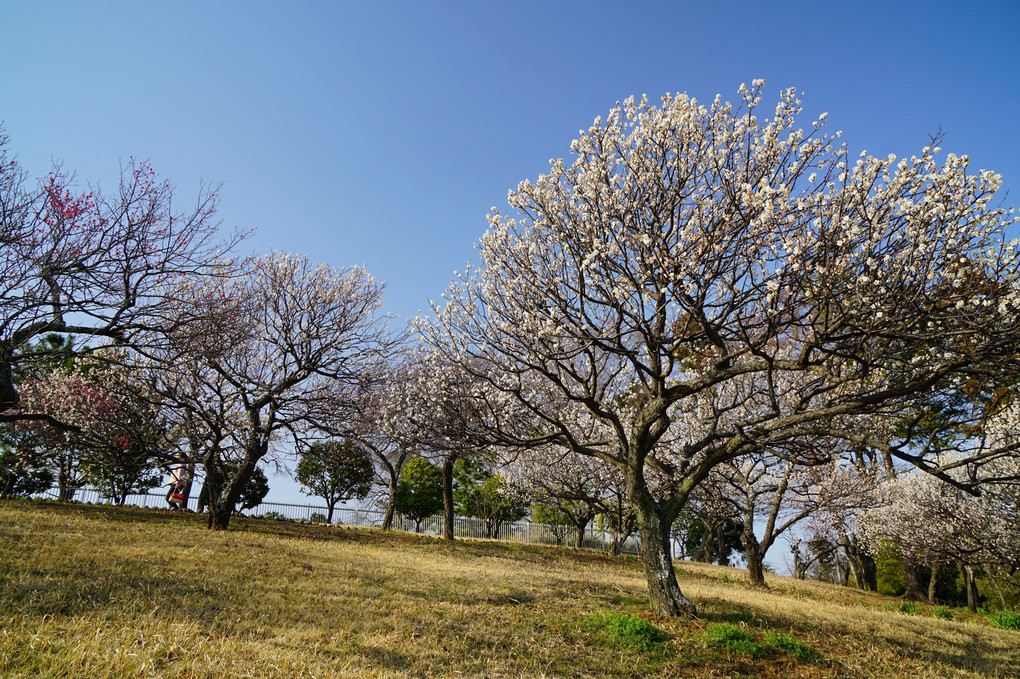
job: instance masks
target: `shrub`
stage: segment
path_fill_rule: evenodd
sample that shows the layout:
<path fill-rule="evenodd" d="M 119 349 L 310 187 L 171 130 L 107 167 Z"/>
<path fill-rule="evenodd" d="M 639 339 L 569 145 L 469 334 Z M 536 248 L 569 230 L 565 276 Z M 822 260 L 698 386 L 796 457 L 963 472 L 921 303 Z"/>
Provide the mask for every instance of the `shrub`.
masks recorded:
<path fill-rule="evenodd" d="M 327 515 L 317 512 L 315 512 L 310 515 L 309 521 L 312 523 L 327 523 Z"/>
<path fill-rule="evenodd" d="M 917 604 L 910 602 L 905 602 L 900 604 L 898 608 L 899 612 L 910 615 L 916 614 L 920 612 L 920 608 Z"/>
<path fill-rule="evenodd" d="M 262 514 L 262 518 L 266 519 L 277 520 L 287 520 L 286 516 L 278 512 L 274 511 L 267 511 Z"/>
<path fill-rule="evenodd" d="M 934 616 L 940 618 L 950 620 L 954 619 L 954 615 L 950 607 L 943 605 L 939 605 L 934 608 L 933 613 Z"/>
<path fill-rule="evenodd" d="M 592 615 L 583 620 L 583 626 L 591 631 L 599 633 L 603 640 L 616 645 L 630 647 L 646 651 L 654 650 L 667 640 L 668 636 L 664 631 L 638 616 L 618 613 Z"/>
<path fill-rule="evenodd" d="M 1007 630 L 1020 631 L 1020 613 L 1005 611 L 1001 611 L 988 616 L 989 625 L 995 628 Z"/>
<path fill-rule="evenodd" d="M 762 645 L 754 641 L 753 637 L 750 633 L 727 624 L 716 623 L 708 626 L 705 631 L 706 645 L 724 648 L 731 652 L 756 657 L 764 655 L 765 649 Z"/>
<path fill-rule="evenodd" d="M 790 635 L 770 635 L 766 635 L 766 642 L 775 648 L 798 660 L 805 662 L 813 662 L 821 658 L 820 654 L 810 645 Z"/>

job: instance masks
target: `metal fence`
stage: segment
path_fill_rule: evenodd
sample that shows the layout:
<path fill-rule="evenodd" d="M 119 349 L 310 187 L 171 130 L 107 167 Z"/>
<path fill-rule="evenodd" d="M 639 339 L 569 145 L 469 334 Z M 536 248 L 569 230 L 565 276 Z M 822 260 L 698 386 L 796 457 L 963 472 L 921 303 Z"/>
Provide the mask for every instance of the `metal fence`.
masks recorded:
<path fill-rule="evenodd" d="M 573 526 L 557 526 L 534 523 L 529 521 L 505 522 L 498 525 L 488 525 L 481 518 L 454 517 L 454 534 L 458 537 L 499 540 L 513 543 L 555 545 L 571 547 L 576 544 L 577 531 Z M 305 505 L 271 502 L 263 502 L 245 514 L 264 518 L 325 523 L 328 511 L 326 505 Z M 333 513 L 333 524 L 360 527 L 381 527 L 384 517 L 384 511 L 337 506 Z M 430 535 L 441 535 L 443 531 L 443 515 L 435 515 L 422 520 L 419 526 L 412 520 L 398 514 L 394 518 L 392 528 L 399 530 Z M 165 493 L 132 493 L 127 495 L 124 506 L 169 510 Z M 611 552 L 614 544 L 614 535 L 608 531 L 588 529 L 582 537 L 582 549 Z M 72 502 L 90 504 L 104 504 L 109 502 L 98 489 L 80 488 L 74 491 Z M 632 535 L 624 541 L 621 551 L 630 554 L 640 554 L 640 540 Z M 188 497 L 187 510 L 198 511 L 198 497 Z M 51 490 L 36 497 L 57 500 L 57 491 Z"/>

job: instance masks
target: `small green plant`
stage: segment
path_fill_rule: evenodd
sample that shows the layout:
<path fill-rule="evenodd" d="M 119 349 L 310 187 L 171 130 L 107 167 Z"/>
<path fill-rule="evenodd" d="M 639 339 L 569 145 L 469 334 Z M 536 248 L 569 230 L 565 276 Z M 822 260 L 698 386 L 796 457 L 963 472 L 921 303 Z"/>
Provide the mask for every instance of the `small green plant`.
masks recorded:
<path fill-rule="evenodd" d="M 262 518 L 266 519 L 279 520 L 285 520 L 288 518 L 281 513 L 274 511 L 267 511 L 262 514 Z"/>
<path fill-rule="evenodd" d="M 814 662 L 821 657 L 820 653 L 808 644 L 790 635 L 774 635 L 770 634 L 765 637 L 766 643 L 777 649 L 798 660 L 805 662 Z"/>
<path fill-rule="evenodd" d="M 661 646 L 669 637 L 665 632 L 637 615 L 629 615 L 617 613 L 591 615 L 583 619 L 582 626 L 590 631 L 597 632 L 604 641 L 611 644 L 634 648 L 646 651 L 654 650 Z"/>
<path fill-rule="evenodd" d="M 705 638 L 708 646 L 721 647 L 731 652 L 758 658 L 766 653 L 766 648 L 756 641 L 750 633 L 727 624 L 717 623 L 708 626 L 705 631 Z"/>
<path fill-rule="evenodd" d="M 916 614 L 920 612 L 920 607 L 916 604 L 912 602 L 904 602 L 900 603 L 897 609 L 900 613 L 911 615 Z"/>
<path fill-rule="evenodd" d="M 725 573 L 723 573 L 720 578 L 722 582 L 727 583 L 730 581 L 729 575 Z"/>
<path fill-rule="evenodd" d="M 1000 611 L 987 617 L 990 626 L 995 628 L 1007 630 L 1020 631 L 1020 613 L 1005 611 Z"/>
<path fill-rule="evenodd" d="M 934 617 L 950 620 L 954 620 L 954 615 L 952 611 L 949 606 L 943 605 L 939 605 L 934 608 L 933 613 Z"/>
<path fill-rule="evenodd" d="M 315 512 L 311 514 L 309 519 L 311 523 L 327 523 L 327 516 L 322 513 Z"/>

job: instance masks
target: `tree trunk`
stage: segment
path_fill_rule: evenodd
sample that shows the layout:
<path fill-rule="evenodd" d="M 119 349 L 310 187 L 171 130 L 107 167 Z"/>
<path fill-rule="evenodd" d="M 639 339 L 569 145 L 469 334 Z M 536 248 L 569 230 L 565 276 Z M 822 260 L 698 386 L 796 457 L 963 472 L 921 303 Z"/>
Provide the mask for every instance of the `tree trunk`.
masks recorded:
<path fill-rule="evenodd" d="M 932 566 L 928 585 L 927 600 L 929 604 L 936 604 L 936 596 L 937 580 L 940 569 L 940 564 L 937 563 Z"/>
<path fill-rule="evenodd" d="M 381 529 L 383 531 L 391 530 L 395 511 L 394 505 L 395 495 L 397 487 L 397 476 L 391 473 L 389 484 L 388 495 L 388 499 Z"/>
<path fill-rule="evenodd" d="M 444 509 L 444 517 L 443 538 L 450 541 L 454 540 L 454 513 L 453 480 L 454 464 L 457 458 L 456 453 L 449 453 L 444 461 L 442 472 L 442 485 Z"/>
<path fill-rule="evenodd" d="M 764 551 L 754 535 L 744 532 L 741 536 L 741 542 L 744 548 L 746 556 L 748 577 L 751 584 L 754 586 L 767 588 L 764 577 L 763 561 L 764 557 Z"/>
<path fill-rule="evenodd" d="M 328 504 L 327 517 L 327 523 L 332 524 L 333 522 L 334 508 L 334 504 Z"/>
<path fill-rule="evenodd" d="M 69 473 L 66 468 L 70 464 L 66 462 L 66 458 L 61 458 L 57 477 L 58 485 L 58 496 L 57 500 L 61 502 L 72 502 L 77 488 L 70 484 Z"/>
<path fill-rule="evenodd" d="M 725 549 L 725 522 L 719 522 L 716 529 L 717 535 L 717 543 L 718 547 L 717 562 L 718 566 L 728 566 L 728 550 Z"/>
<path fill-rule="evenodd" d="M 229 503 L 224 501 L 215 501 L 210 503 L 209 508 L 209 514 L 208 527 L 214 531 L 228 530 L 230 518 L 233 512 L 233 503 Z"/>
<path fill-rule="evenodd" d="M 834 575 L 834 583 L 844 587 L 848 587 L 851 573 L 854 573 L 855 587 L 861 588 L 859 567 L 855 572 L 854 567 L 859 566 L 857 561 L 848 557 L 841 558 L 839 551 L 833 551 Z"/>
<path fill-rule="evenodd" d="M 210 509 L 209 527 L 214 530 L 227 530 L 231 516 L 235 510 L 237 503 L 255 468 L 257 460 L 264 456 L 265 449 L 255 448 L 249 450 L 234 471 L 234 476 L 226 481 L 225 487 L 220 488 L 215 481 L 215 476 L 217 472 L 215 465 L 206 465 L 206 475 Z"/>
<path fill-rule="evenodd" d="M 641 557 L 645 570 L 651 606 L 656 614 L 668 617 L 696 617 L 697 612 L 694 604 L 683 595 L 678 584 L 672 562 L 670 536 L 672 522 L 661 517 L 656 503 L 647 490 L 635 484 L 631 484 L 631 494 L 641 539 Z"/>
<path fill-rule="evenodd" d="M 918 565 L 907 559 L 904 559 L 904 571 L 906 587 L 905 597 L 911 600 L 922 601 L 926 599 L 926 594 L 922 591 L 920 583 L 920 575 Z"/>
<path fill-rule="evenodd" d="M 978 592 L 975 579 L 974 568 L 968 565 L 962 565 L 963 572 L 965 580 L 965 586 L 967 594 L 967 598 L 968 610 L 973 613 L 977 613 L 979 593 Z"/>
<path fill-rule="evenodd" d="M 1004 593 L 997 580 L 993 575 L 987 563 L 983 567 L 989 581 L 995 589 L 999 597 L 1003 610 L 1007 610 L 1009 608 Z"/>
<path fill-rule="evenodd" d="M 692 556 L 692 560 L 698 562 L 711 563 L 710 549 L 710 545 L 713 538 L 714 529 L 703 522 L 705 529 L 700 544 Z"/>
<path fill-rule="evenodd" d="M 583 547 L 584 533 L 589 520 L 585 520 L 583 521 L 575 521 L 575 525 L 576 531 L 574 549 L 580 549 Z"/>
<path fill-rule="evenodd" d="M 872 556 L 862 551 L 858 550 L 857 557 L 862 569 L 862 575 L 865 581 L 865 588 L 867 591 L 878 592 L 877 577 L 877 564 Z"/>
<path fill-rule="evenodd" d="M 867 580 L 864 574 L 861 563 L 858 559 L 857 551 L 848 539 L 841 539 L 841 545 L 846 556 L 846 564 L 850 571 L 855 581 L 855 586 L 859 589 L 867 589 Z M 841 570 L 838 552 L 835 555 L 837 571 Z"/>

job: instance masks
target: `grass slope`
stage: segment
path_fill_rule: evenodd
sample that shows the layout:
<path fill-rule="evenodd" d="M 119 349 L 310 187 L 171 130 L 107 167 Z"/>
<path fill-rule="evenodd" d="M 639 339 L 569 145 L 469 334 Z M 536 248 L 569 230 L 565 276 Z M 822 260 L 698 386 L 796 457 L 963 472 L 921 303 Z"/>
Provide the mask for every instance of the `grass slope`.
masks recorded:
<path fill-rule="evenodd" d="M 954 621 L 934 617 L 926 606 L 915 616 L 886 609 L 887 599 L 825 584 L 772 577 L 769 592 L 744 586 L 739 570 L 680 563 L 680 585 L 697 603 L 703 619 L 687 622 L 654 618 L 647 610 L 642 570 L 633 560 L 548 548 L 475 541 L 443 542 L 432 538 L 238 518 L 228 534 L 205 531 L 202 517 L 154 511 L 0 501 L 0 676 L 11 677 L 463 677 L 921 677 L 1020 676 L 1020 633 L 989 628 L 984 620 L 954 611 Z"/>

